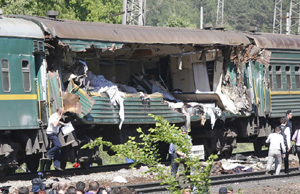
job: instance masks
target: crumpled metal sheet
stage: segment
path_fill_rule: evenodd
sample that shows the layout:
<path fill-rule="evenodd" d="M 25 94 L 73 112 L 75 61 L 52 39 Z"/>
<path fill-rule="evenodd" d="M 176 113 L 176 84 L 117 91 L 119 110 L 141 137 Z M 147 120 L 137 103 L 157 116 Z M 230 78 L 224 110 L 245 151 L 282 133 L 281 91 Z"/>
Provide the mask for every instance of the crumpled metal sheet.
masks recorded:
<path fill-rule="evenodd" d="M 261 33 L 257 34 L 246 34 L 249 38 L 253 39 L 257 47 L 258 46 L 259 48 L 276 49 L 297 49 L 297 51 L 300 47 L 300 40 L 299 35 L 294 35 L 276 34 L 264 33 Z"/>
<path fill-rule="evenodd" d="M 67 91 L 70 93 L 74 93 L 73 94 L 78 96 L 79 98 L 79 102 L 81 105 L 81 110 L 80 114 L 77 115 L 81 118 L 82 118 L 91 112 L 92 108 L 95 103 L 95 100 L 90 97 L 87 93 L 73 82 L 73 80 L 72 79 L 68 85 Z"/>
<path fill-rule="evenodd" d="M 32 21 L 36 23 L 53 38 L 66 39 L 71 39 L 90 40 L 117 43 L 129 43 L 152 44 L 180 44 L 203 45 L 203 44 L 210 45 L 220 44 L 223 45 L 239 45 L 243 44 L 246 45 L 251 44 L 249 40 L 243 33 L 237 32 L 210 30 L 191 29 L 183 28 L 175 28 L 140 26 L 131 26 L 125 25 L 90 22 L 63 20 L 58 19 L 56 20 L 45 17 L 25 16 L 16 15 L 13 17 L 20 17 Z"/>

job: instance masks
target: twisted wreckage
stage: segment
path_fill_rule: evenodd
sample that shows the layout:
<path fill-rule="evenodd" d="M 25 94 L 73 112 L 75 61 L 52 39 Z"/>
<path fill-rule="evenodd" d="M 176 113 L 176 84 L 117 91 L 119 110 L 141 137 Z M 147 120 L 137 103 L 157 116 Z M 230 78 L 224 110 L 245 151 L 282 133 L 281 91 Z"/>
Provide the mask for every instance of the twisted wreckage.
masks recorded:
<path fill-rule="evenodd" d="M 266 116 L 265 100 L 269 95 L 268 82 L 266 78 L 271 52 L 257 46 L 255 42 L 255 34 L 212 30 L 141 27 L 61 20 L 51 18 L 27 16 L 12 16 L 32 21 L 39 25 L 45 36 L 45 57 L 44 62 L 47 66 L 47 72 L 50 85 L 50 93 L 52 105 L 52 109 L 64 105 L 65 109 L 76 114 L 70 114 L 78 136 L 88 131 L 89 138 L 100 136 L 115 143 L 125 141 L 128 135 L 135 135 L 136 124 L 146 127 L 156 122 L 147 114 L 160 115 L 172 123 L 179 125 L 185 125 L 190 129 L 194 144 L 204 144 L 208 154 L 217 151 L 226 154 L 231 153 L 232 148 L 236 146 L 237 138 L 252 138 L 264 137 L 270 133 L 270 127 L 257 129 L 260 118 Z M 54 91 L 61 91 L 58 96 Z M 73 142 L 66 140 L 67 145 Z"/>

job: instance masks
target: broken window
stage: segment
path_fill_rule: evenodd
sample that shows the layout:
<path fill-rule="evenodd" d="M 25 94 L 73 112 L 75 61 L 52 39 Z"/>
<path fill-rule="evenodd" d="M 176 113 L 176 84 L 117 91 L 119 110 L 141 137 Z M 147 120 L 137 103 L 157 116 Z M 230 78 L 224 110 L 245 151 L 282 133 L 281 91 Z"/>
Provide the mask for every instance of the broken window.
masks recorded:
<path fill-rule="evenodd" d="M 2 88 L 4 92 L 10 92 L 11 88 L 10 80 L 9 63 L 7 59 L 3 59 L 1 60 L 1 64 L 2 80 Z"/>
<path fill-rule="evenodd" d="M 287 66 L 285 67 L 286 75 L 287 89 L 291 89 L 292 88 L 291 81 L 291 75 L 290 66 Z"/>
<path fill-rule="evenodd" d="M 270 84 L 270 88 L 273 89 L 273 76 L 272 67 L 270 64 L 269 69 L 269 78 Z"/>
<path fill-rule="evenodd" d="M 23 60 L 22 63 L 22 71 L 23 83 L 23 87 L 25 92 L 30 92 L 31 90 L 30 72 L 30 65 L 28 61 L 27 60 Z"/>
<path fill-rule="evenodd" d="M 281 70 L 281 66 L 276 66 L 276 83 L 277 89 L 282 89 L 282 81 L 281 72 L 282 74 Z"/>
<path fill-rule="evenodd" d="M 295 66 L 295 73 L 296 87 L 298 89 L 300 89 L 300 67 L 299 66 Z"/>

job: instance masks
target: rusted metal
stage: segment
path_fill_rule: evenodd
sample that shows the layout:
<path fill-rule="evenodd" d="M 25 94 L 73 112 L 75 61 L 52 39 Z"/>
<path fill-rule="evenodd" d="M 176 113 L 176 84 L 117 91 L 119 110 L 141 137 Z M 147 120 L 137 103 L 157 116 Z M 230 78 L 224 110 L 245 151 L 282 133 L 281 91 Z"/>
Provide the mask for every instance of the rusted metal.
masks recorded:
<path fill-rule="evenodd" d="M 50 18 L 29 16 L 13 16 L 18 17 L 33 21 L 42 27 L 47 33 L 51 34 L 52 38 L 67 39 L 94 40 L 98 41 L 122 43 L 158 44 L 181 44 L 204 45 L 213 45 L 217 44 L 224 45 L 238 45 L 242 44 L 246 45 L 250 43 L 247 37 L 243 33 L 237 32 L 222 31 L 210 30 L 208 31 L 196 29 L 171 28 L 136 26 L 128 26 L 117 24 L 110 24 L 78 21 L 62 20 L 54 20 Z"/>
<path fill-rule="evenodd" d="M 261 33 L 259 34 L 248 34 L 247 36 L 255 41 L 256 45 L 261 48 L 276 49 L 297 49 L 297 51 L 300 47 L 300 39 L 298 35 L 291 35 L 277 34 L 273 34 Z"/>

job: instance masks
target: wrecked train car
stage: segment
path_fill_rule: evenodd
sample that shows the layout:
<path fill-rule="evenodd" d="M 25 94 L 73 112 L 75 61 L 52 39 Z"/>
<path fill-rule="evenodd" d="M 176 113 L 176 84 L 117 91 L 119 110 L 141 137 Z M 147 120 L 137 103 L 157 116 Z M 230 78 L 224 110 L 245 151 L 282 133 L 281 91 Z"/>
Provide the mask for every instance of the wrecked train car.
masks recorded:
<path fill-rule="evenodd" d="M 64 161 L 78 161 L 86 167 L 93 162 L 100 162 L 97 150 L 79 150 L 82 145 L 100 136 L 107 140 L 117 143 L 126 141 L 128 135 L 134 136 L 136 127 L 141 126 L 147 128 L 156 122 L 147 114 L 161 115 L 170 122 L 190 129 L 194 144 L 204 144 L 207 154 L 219 151 L 222 155 L 229 156 L 237 141 L 253 142 L 257 151 L 261 149 L 265 138 L 271 131 L 272 126 L 277 125 L 277 118 L 282 116 L 285 109 L 292 108 L 297 117 L 297 104 L 298 64 L 297 57 L 299 41 L 295 36 L 280 36 L 269 34 L 246 34 L 235 32 L 208 30 L 143 27 L 61 20 L 53 18 L 26 16 L 10 16 L 10 18 L 3 17 L 0 21 L 10 20 L 12 30 L 23 23 L 31 29 L 27 35 L 24 31 L 17 36 L 15 31 L 1 31 L 1 37 L 13 48 L 14 37 L 22 37 L 14 41 L 27 41 L 25 50 L 7 49 L 3 48 L 2 80 L 3 96 L 10 99 L 2 99 L 2 108 L 9 103 L 20 104 L 33 103 L 25 110 L 31 113 L 22 114 L 21 109 L 15 110 L 11 109 L 11 116 L 4 123 L 2 130 L 4 137 L 1 142 L 2 171 L 13 169 L 19 164 L 28 161 L 37 161 L 28 163 L 28 167 L 32 172 L 38 168 L 38 159 L 42 157 L 48 145 L 44 132 L 48 117 L 57 107 L 64 106 L 69 113 L 66 120 L 71 120 L 76 130 L 66 136 L 60 135 L 63 148 Z M 16 91 L 11 80 L 11 91 L 6 91 L 7 85 L 13 77 L 20 78 L 23 71 L 23 92 Z M 5 59 L 25 61 L 20 68 L 13 72 L 10 66 L 5 65 Z M 13 118 L 24 121 L 13 128 Z M 29 99 L 23 99 L 25 93 L 34 95 Z M 15 93 L 22 94 L 22 99 L 14 98 Z M 26 123 L 27 118 L 32 118 L 35 122 Z M 26 64 L 26 57 L 30 57 L 30 61 Z M 13 51 L 20 55 L 10 55 Z M 30 79 L 30 92 L 27 88 Z M 6 117 L 10 114 L 2 113 Z"/>
<path fill-rule="evenodd" d="M 137 124 L 141 125 L 154 124 L 154 120 L 147 114 L 160 115 L 172 123 L 186 124 L 187 129 L 191 129 L 195 144 L 204 144 L 208 154 L 218 150 L 222 152 L 229 151 L 236 145 L 237 129 L 229 128 L 221 124 L 230 113 L 236 117 L 242 115 L 246 117 L 251 115 L 251 102 L 247 94 L 248 88 L 242 80 L 244 69 L 236 76 L 235 69 L 242 63 L 247 63 L 239 58 L 242 53 L 250 43 L 249 39 L 242 33 L 221 31 L 206 31 L 187 29 L 143 27 L 128 26 L 61 20 L 46 18 L 26 16 L 18 16 L 37 23 L 45 33 L 47 54 L 46 59 L 49 72 L 58 72 L 57 76 L 62 80 L 61 90 L 68 94 L 64 99 L 64 106 L 70 106 L 72 110 L 76 109 L 76 103 L 72 106 L 71 93 L 81 97 L 77 101 L 82 107 L 81 112 L 76 112 L 76 119 L 77 133 L 80 133 L 80 129 L 90 129 L 89 136 L 102 136 L 106 139 L 118 143 L 126 140 L 128 135 L 135 135 L 135 129 Z M 242 131 L 245 136 L 257 136 L 257 133 Z M 234 99 L 230 99 L 230 94 L 234 93 L 240 94 Z M 252 57 L 258 57 L 257 53 L 250 53 Z M 61 101 L 55 98 L 54 102 Z"/>

